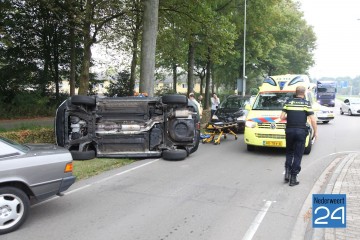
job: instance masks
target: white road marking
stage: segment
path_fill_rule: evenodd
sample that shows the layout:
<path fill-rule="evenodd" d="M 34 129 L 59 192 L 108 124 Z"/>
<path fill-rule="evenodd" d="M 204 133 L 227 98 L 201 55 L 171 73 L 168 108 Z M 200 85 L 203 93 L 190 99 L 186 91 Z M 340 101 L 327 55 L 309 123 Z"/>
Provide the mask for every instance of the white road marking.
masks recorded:
<path fill-rule="evenodd" d="M 266 201 L 265 205 L 262 208 L 250 226 L 245 235 L 242 239 L 245 240 L 251 240 L 255 234 L 257 230 L 265 216 L 272 203 L 272 201 Z"/>
<path fill-rule="evenodd" d="M 146 166 L 155 162 L 159 161 L 161 159 L 158 159 L 151 161 L 138 166 L 132 168 L 116 174 L 110 176 L 102 179 L 98 181 L 83 186 L 72 190 L 65 193 L 62 194 L 64 195 L 69 195 L 73 193 L 77 192 L 94 185 L 108 180 L 117 176 L 119 176 L 130 172 L 135 170 Z M 59 196 L 55 196 L 45 200 L 33 205 L 32 207 L 41 205 L 45 203 L 49 202 L 55 199 L 59 198 Z"/>

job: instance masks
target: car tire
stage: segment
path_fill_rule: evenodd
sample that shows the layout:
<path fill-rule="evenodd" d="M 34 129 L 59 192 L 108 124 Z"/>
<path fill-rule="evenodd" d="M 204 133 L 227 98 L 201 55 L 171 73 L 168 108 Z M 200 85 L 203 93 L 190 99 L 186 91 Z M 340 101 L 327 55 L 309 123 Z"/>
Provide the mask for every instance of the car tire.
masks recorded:
<path fill-rule="evenodd" d="M 96 104 L 95 98 L 87 96 L 77 95 L 71 97 L 71 103 L 74 105 L 84 105 L 92 107 L 94 107 Z"/>
<path fill-rule="evenodd" d="M 351 116 L 353 115 L 351 109 L 348 110 L 348 115 Z"/>
<path fill-rule="evenodd" d="M 342 108 L 340 108 L 340 114 L 343 115 L 344 113 L 342 110 Z"/>
<path fill-rule="evenodd" d="M 247 145 L 247 151 L 251 152 L 255 150 L 255 146 L 251 145 Z"/>
<path fill-rule="evenodd" d="M 305 155 L 309 155 L 311 151 L 312 147 L 312 141 L 310 137 L 309 140 L 308 146 L 305 147 L 304 152 Z"/>
<path fill-rule="evenodd" d="M 2 225 L 0 225 L 0 235 L 8 233 L 14 231 L 20 227 L 25 221 L 29 213 L 30 206 L 30 202 L 29 198 L 25 193 L 25 192 L 17 188 L 11 187 L 0 187 L 0 209 L 2 209 L 1 219 Z"/>
<path fill-rule="evenodd" d="M 90 160 L 95 158 L 96 156 L 96 154 L 94 150 L 89 150 L 87 151 L 82 152 L 76 151 L 70 151 L 72 156 L 73 160 Z"/>
<path fill-rule="evenodd" d="M 187 104 L 187 100 L 186 96 L 182 95 L 164 95 L 162 98 L 162 102 L 165 104 Z"/>
<path fill-rule="evenodd" d="M 162 154 L 162 158 L 166 160 L 182 160 L 186 158 L 187 156 L 188 155 L 186 150 L 182 149 L 176 149 L 174 150 L 164 150 Z"/>

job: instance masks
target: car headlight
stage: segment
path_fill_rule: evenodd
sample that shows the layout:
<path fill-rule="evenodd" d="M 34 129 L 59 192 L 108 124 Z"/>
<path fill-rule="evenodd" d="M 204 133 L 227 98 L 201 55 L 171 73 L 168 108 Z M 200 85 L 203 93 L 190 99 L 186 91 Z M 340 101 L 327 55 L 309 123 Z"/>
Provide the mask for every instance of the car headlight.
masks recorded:
<path fill-rule="evenodd" d="M 219 120 L 219 118 L 215 115 L 213 115 L 212 118 L 214 120 Z"/>
<path fill-rule="evenodd" d="M 246 119 L 245 115 L 239 117 L 235 120 L 240 121 L 245 121 L 245 117 Z"/>
<path fill-rule="evenodd" d="M 245 127 L 251 128 L 255 128 L 257 124 L 256 122 L 252 121 L 246 121 L 245 125 L 247 126 Z"/>

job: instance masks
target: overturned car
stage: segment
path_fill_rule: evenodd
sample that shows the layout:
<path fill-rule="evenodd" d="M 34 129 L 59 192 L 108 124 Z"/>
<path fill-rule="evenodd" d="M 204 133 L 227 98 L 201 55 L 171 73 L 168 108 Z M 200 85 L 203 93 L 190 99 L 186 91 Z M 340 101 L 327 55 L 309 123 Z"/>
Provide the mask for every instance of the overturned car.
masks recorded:
<path fill-rule="evenodd" d="M 112 97 L 103 98 L 96 96 L 83 96 L 77 95 L 69 98 L 57 108 L 55 120 L 55 132 L 57 144 L 70 150 L 74 160 L 86 160 L 96 157 L 134 157 L 138 158 L 153 157 L 162 157 L 169 160 L 181 160 L 197 150 L 200 137 L 200 129 L 199 116 L 196 108 L 184 95 L 167 95 L 160 97 Z"/>

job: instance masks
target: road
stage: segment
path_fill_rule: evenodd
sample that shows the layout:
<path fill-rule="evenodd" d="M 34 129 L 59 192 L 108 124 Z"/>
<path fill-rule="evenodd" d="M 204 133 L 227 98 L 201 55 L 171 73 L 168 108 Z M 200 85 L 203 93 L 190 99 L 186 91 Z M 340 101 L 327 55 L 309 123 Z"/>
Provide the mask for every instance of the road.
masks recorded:
<path fill-rule="evenodd" d="M 135 240 L 209 240 L 290 239 L 300 210 L 306 198 L 320 175 L 329 164 L 343 153 L 360 149 L 358 138 L 360 130 L 359 117 L 355 116 L 340 115 L 336 106 L 336 120 L 327 124 L 319 124 L 319 138 L 314 146 L 310 155 L 304 156 L 302 164 L 302 171 L 299 177 L 300 185 L 291 187 L 283 183 L 283 175 L 285 154 L 282 149 L 262 149 L 256 152 L 247 152 L 242 136 L 236 141 L 230 136 L 219 145 L 202 144 L 198 151 L 185 160 L 175 162 L 153 159 L 138 161 L 132 164 L 74 184 L 65 196 L 41 203 L 32 207 L 30 216 L 26 223 L 16 232 L 1 236 L 2 240 L 21 240 L 25 239 L 36 240 L 48 239 L 59 240 L 67 239 L 86 240 L 98 239 Z"/>

